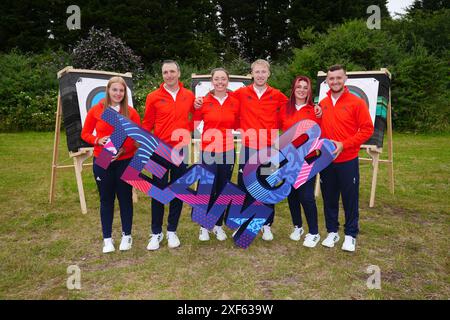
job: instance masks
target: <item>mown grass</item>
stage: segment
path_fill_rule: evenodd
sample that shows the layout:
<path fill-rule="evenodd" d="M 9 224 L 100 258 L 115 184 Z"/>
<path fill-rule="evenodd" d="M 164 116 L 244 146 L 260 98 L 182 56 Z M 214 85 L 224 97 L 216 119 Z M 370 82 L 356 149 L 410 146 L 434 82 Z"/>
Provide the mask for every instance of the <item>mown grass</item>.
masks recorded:
<path fill-rule="evenodd" d="M 231 239 L 221 243 L 214 239 L 207 243 L 198 242 L 198 226 L 190 220 L 190 207 L 184 206 L 178 232 L 183 246 L 174 250 L 168 250 L 165 240 L 161 249 L 155 252 L 146 251 L 150 222 L 150 202 L 141 194 L 135 208 L 135 217 L 133 229 L 134 245 L 132 250 L 105 255 L 101 253 L 101 234 L 98 197 L 90 166 L 83 173 L 89 214 L 81 215 L 73 169 L 58 170 L 56 201 L 50 206 L 48 198 L 53 141 L 53 133 L 0 134 L 0 299 L 294 299 L 450 299 L 449 254 L 449 217 L 450 153 L 448 146 L 450 135 L 422 135 L 394 134 L 395 196 L 389 193 L 386 165 L 381 165 L 380 169 L 375 208 L 368 208 L 371 173 L 370 164 L 361 164 L 360 227 L 357 250 L 354 254 L 345 253 L 338 247 L 330 250 L 320 246 L 314 249 L 308 249 L 288 238 L 292 227 L 286 200 L 278 205 L 274 228 L 275 241 L 268 243 L 259 238 L 246 250 L 235 247 Z M 66 270 L 69 265 L 78 265 L 81 270 L 81 290 L 68 290 L 66 286 L 68 275 Z M 381 268 L 381 290 L 369 290 L 365 284 L 369 274 L 365 271 L 372 264 Z M 325 237 L 322 200 L 318 198 L 320 234 Z M 116 210 L 113 237 L 120 242 L 120 218 Z M 69 164 L 63 135 L 61 142 L 60 161 Z"/>

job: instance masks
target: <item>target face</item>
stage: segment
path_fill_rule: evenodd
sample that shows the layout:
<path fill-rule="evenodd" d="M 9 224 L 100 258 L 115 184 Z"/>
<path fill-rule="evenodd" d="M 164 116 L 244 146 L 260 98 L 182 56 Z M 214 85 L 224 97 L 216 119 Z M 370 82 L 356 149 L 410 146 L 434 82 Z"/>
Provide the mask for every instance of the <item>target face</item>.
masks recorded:
<path fill-rule="evenodd" d="M 351 93 L 364 100 L 367 106 L 369 106 L 369 100 L 366 94 L 363 90 L 358 87 L 352 85 L 348 85 L 347 87 Z"/>
<path fill-rule="evenodd" d="M 88 96 L 85 103 L 86 107 L 87 112 L 88 111 L 94 106 L 100 102 L 100 101 L 106 97 L 106 86 L 102 86 L 100 87 L 94 88 L 88 95 Z"/>
<path fill-rule="evenodd" d="M 102 79 L 79 77 L 76 83 L 76 88 L 78 100 L 78 104 L 82 125 L 84 127 L 84 122 L 88 111 L 94 106 L 100 102 L 106 95 L 106 87 L 109 80 Z M 128 103 L 132 107 L 132 95 L 131 90 L 127 87 Z"/>
<path fill-rule="evenodd" d="M 379 81 L 374 78 L 348 78 L 345 84 L 351 93 L 357 96 L 365 101 L 369 109 L 369 111 L 373 124 L 375 123 L 377 104 L 377 100 L 379 85 Z M 326 79 L 320 84 L 319 101 L 325 98 L 326 94 L 329 90 L 329 87 L 326 83 Z"/>

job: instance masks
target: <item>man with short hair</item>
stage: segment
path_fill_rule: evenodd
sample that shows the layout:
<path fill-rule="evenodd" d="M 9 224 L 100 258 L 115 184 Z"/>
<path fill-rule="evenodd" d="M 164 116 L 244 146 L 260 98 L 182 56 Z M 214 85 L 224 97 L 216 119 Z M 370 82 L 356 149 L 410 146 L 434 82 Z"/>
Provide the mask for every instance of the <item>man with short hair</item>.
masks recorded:
<path fill-rule="evenodd" d="M 194 111 L 193 104 L 195 98 L 193 93 L 189 90 L 185 88 L 179 80 L 181 75 L 179 64 L 173 60 L 165 60 L 162 65 L 162 72 L 163 82 L 158 89 L 147 95 L 145 113 L 142 124 L 142 127 L 149 132 L 153 131 L 153 134 L 170 146 L 181 149 L 190 143 L 190 134 L 183 134 L 182 130 L 188 133 L 192 130 L 192 124 L 190 119 Z M 162 227 L 164 212 L 164 205 L 155 199 L 152 199 L 151 205 L 152 211 L 151 237 L 147 249 L 150 250 L 156 250 L 160 248 L 160 243 L 163 239 Z M 176 232 L 182 208 L 183 202 L 177 198 L 170 201 L 169 210 L 167 232 L 168 248 L 175 248 L 179 246 L 180 242 Z M 158 188 L 163 189 L 168 186 L 170 173 L 170 183 L 181 177 L 187 170 L 185 160 L 178 167 L 168 162 L 163 165 L 169 169 L 161 180 L 154 175 L 152 183 Z"/>
<path fill-rule="evenodd" d="M 374 127 L 367 105 L 362 99 L 352 94 L 345 85 L 347 78 L 345 68 L 340 65 L 333 65 L 328 69 L 326 81 L 330 89 L 324 99 L 319 102 L 322 109 L 322 119 L 321 123 L 322 137 L 329 139 L 335 143 L 336 147 L 334 153 L 337 157 L 329 166 L 320 172 L 320 182 L 324 205 L 325 218 L 328 235 L 321 245 L 332 248 L 339 240 L 338 230 L 339 226 L 338 218 L 339 206 L 339 199 L 341 195 L 345 214 L 345 238 L 341 250 L 353 252 L 356 247 L 356 238 L 359 231 L 359 166 L 358 155 L 361 145 L 373 135 Z"/>
<path fill-rule="evenodd" d="M 260 150 L 271 146 L 273 141 L 278 137 L 278 133 L 280 121 L 280 109 L 288 102 L 288 98 L 279 90 L 269 86 L 267 82 L 270 76 L 270 65 L 266 60 L 258 59 L 251 64 L 251 74 L 253 78 L 253 83 L 248 86 L 240 88 L 234 92 L 234 96 L 240 100 L 240 127 L 242 130 L 241 140 L 242 146 L 240 152 L 239 168 L 238 175 L 238 185 L 242 190 L 246 190 L 243 178 L 243 169 L 249 158 Z M 273 234 L 271 230 L 271 226 L 274 220 L 275 206 L 266 204 L 268 206 L 272 207 L 273 211 L 262 229 L 262 239 L 268 241 L 273 240 Z"/>

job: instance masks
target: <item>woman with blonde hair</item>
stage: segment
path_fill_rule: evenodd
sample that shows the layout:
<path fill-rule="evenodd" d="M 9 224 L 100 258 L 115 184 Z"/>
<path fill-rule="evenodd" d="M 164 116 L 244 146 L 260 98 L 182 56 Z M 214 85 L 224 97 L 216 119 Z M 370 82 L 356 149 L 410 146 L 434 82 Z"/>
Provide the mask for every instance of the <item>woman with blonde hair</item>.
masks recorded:
<path fill-rule="evenodd" d="M 101 119 L 104 110 L 110 108 L 128 118 L 135 123 L 140 124 L 140 118 L 137 112 L 133 108 L 128 105 L 127 90 L 127 86 L 125 80 L 121 77 L 112 77 L 109 81 L 106 88 L 106 97 L 96 105 L 89 110 L 85 122 L 81 135 L 82 139 L 94 146 L 94 151 L 93 172 L 100 196 L 100 212 L 103 236 L 104 240 L 103 253 L 107 253 L 115 251 L 112 235 L 112 226 L 113 222 L 115 197 L 117 196 L 119 204 L 122 227 L 122 239 L 119 249 L 123 251 L 131 249 L 132 243 L 131 233 L 133 216 L 132 187 L 120 178 L 134 155 L 136 148 L 133 139 L 127 138 L 118 152 L 114 155 L 111 163 L 106 170 L 95 164 L 97 159 L 115 128 Z"/>

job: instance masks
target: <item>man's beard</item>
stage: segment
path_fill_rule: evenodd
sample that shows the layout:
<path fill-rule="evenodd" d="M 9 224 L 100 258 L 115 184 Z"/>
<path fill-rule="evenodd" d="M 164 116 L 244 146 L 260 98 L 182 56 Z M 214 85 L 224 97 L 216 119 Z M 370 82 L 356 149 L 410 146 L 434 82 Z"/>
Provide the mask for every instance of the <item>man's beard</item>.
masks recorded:
<path fill-rule="evenodd" d="M 337 89 L 337 91 L 332 89 L 332 87 L 330 87 L 330 90 L 334 93 L 339 93 L 343 91 L 344 87 L 343 85 L 338 91 Z"/>

